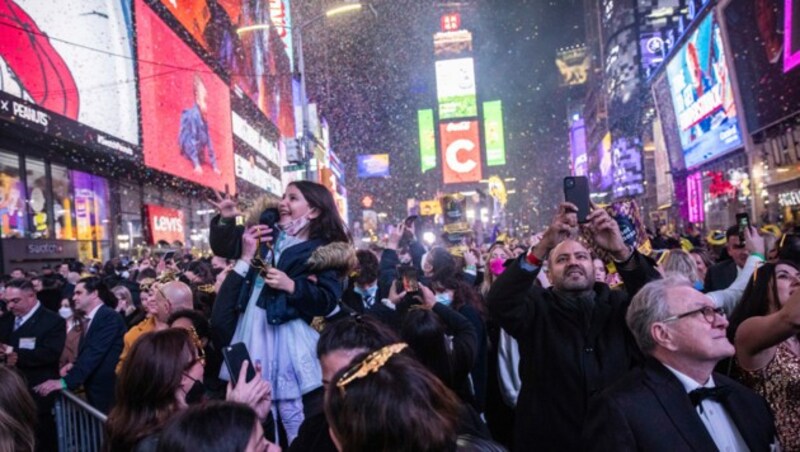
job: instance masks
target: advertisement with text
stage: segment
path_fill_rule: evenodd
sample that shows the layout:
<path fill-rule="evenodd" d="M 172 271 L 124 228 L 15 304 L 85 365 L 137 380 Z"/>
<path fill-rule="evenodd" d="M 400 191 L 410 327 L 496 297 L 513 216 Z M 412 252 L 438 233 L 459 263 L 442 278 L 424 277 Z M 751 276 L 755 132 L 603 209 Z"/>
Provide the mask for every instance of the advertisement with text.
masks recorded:
<path fill-rule="evenodd" d="M 473 120 L 456 122 L 440 123 L 440 129 L 443 175 L 444 184 L 472 182 L 479 182 L 482 177 L 482 159 L 478 126 L 478 122 Z"/>

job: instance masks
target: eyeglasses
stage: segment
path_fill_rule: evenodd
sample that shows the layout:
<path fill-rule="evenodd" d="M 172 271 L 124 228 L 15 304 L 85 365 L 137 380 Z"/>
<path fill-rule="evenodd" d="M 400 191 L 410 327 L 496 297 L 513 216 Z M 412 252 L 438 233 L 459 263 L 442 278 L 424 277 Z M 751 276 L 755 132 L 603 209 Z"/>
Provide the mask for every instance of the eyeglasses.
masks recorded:
<path fill-rule="evenodd" d="M 663 323 L 666 323 L 678 320 L 685 317 L 691 316 L 696 314 L 701 313 L 706 321 L 711 324 L 714 324 L 717 315 L 723 318 L 726 318 L 726 314 L 723 308 L 719 307 L 704 306 L 700 308 L 681 314 L 675 315 L 662 320 Z"/>

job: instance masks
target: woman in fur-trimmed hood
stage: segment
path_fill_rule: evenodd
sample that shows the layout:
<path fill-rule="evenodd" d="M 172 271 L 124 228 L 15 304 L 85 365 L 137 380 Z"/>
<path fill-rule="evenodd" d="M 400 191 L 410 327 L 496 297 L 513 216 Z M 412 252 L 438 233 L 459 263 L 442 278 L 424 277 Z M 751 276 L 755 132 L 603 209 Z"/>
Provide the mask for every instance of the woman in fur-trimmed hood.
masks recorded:
<path fill-rule="evenodd" d="M 330 192 L 322 185 L 306 181 L 289 183 L 279 204 L 262 202 L 252 210 L 244 226 L 236 226 L 233 220 L 236 215 L 235 203 L 228 198 L 219 200 L 220 216 L 212 220 L 210 242 L 214 251 L 238 260 L 220 288 L 212 314 L 212 325 L 225 345 L 242 342 L 246 345 L 253 361 L 261 363 L 262 377 L 272 383 L 273 398 L 290 441 L 294 439 L 303 419 L 302 396 L 321 386 L 321 370 L 316 355 L 317 332 L 310 326 L 311 318 L 332 314 L 343 291 L 343 277 L 353 260 L 353 248 Z"/>

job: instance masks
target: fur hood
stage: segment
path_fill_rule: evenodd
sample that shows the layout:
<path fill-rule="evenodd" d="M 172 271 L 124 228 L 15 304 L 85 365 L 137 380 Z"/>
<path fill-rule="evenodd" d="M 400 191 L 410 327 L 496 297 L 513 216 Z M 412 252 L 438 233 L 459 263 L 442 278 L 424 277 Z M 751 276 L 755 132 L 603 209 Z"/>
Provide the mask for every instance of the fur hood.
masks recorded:
<path fill-rule="evenodd" d="M 352 244 L 343 242 L 334 242 L 318 248 L 314 251 L 308 261 L 310 268 L 313 272 L 318 272 L 326 270 L 335 270 L 343 274 L 348 274 L 357 267 L 358 263 L 356 256 L 356 250 Z"/>
<path fill-rule="evenodd" d="M 270 195 L 263 195 L 255 200 L 253 204 L 247 209 L 243 216 L 244 218 L 244 224 L 246 228 L 258 224 L 262 212 L 270 208 L 277 208 L 280 200 Z"/>

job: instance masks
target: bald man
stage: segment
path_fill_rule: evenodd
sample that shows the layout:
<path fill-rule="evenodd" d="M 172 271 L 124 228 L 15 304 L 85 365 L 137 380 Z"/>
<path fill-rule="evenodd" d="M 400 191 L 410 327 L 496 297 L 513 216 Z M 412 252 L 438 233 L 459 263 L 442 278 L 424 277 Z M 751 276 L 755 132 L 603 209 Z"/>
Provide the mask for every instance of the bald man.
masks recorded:
<path fill-rule="evenodd" d="M 576 236 L 578 225 L 575 205 L 564 203 L 539 242 L 507 268 L 492 285 L 487 297 L 488 306 L 499 325 L 519 342 L 521 387 L 517 402 L 514 435 L 515 450 L 526 450 L 534 445 L 541 450 L 572 451 L 580 448 L 578 434 L 585 422 L 587 402 L 591 396 L 614 382 L 642 358 L 625 322 L 625 314 L 631 296 L 648 281 L 659 276 L 647 260 L 624 242 L 617 224 L 604 209 L 593 209 L 583 227 L 588 228 L 597 244 L 612 255 L 629 293 L 610 289 L 605 283 L 595 282 L 594 268 L 590 251 L 580 242 L 570 238 Z M 546 258 L 552 287 L 545 289 L 534 284 Z"/>
<path fill-rule="evenodd" d="M 124 361 L 131 348 L 138 338 L 151 331 L 158 331 L 168 328 L 168 319 L 173 312 L 186 309 L 193 310 L 193 294 L 190 287 L 181 281 L 173 281 L 163 284 L 155 284 L 146 292 L 142 292 L 142 303 L 147 313 L 147 318 L 130 329 L 124 337 L 124 347 L 116 368 L 117 375 L 120 372 Z"/>

